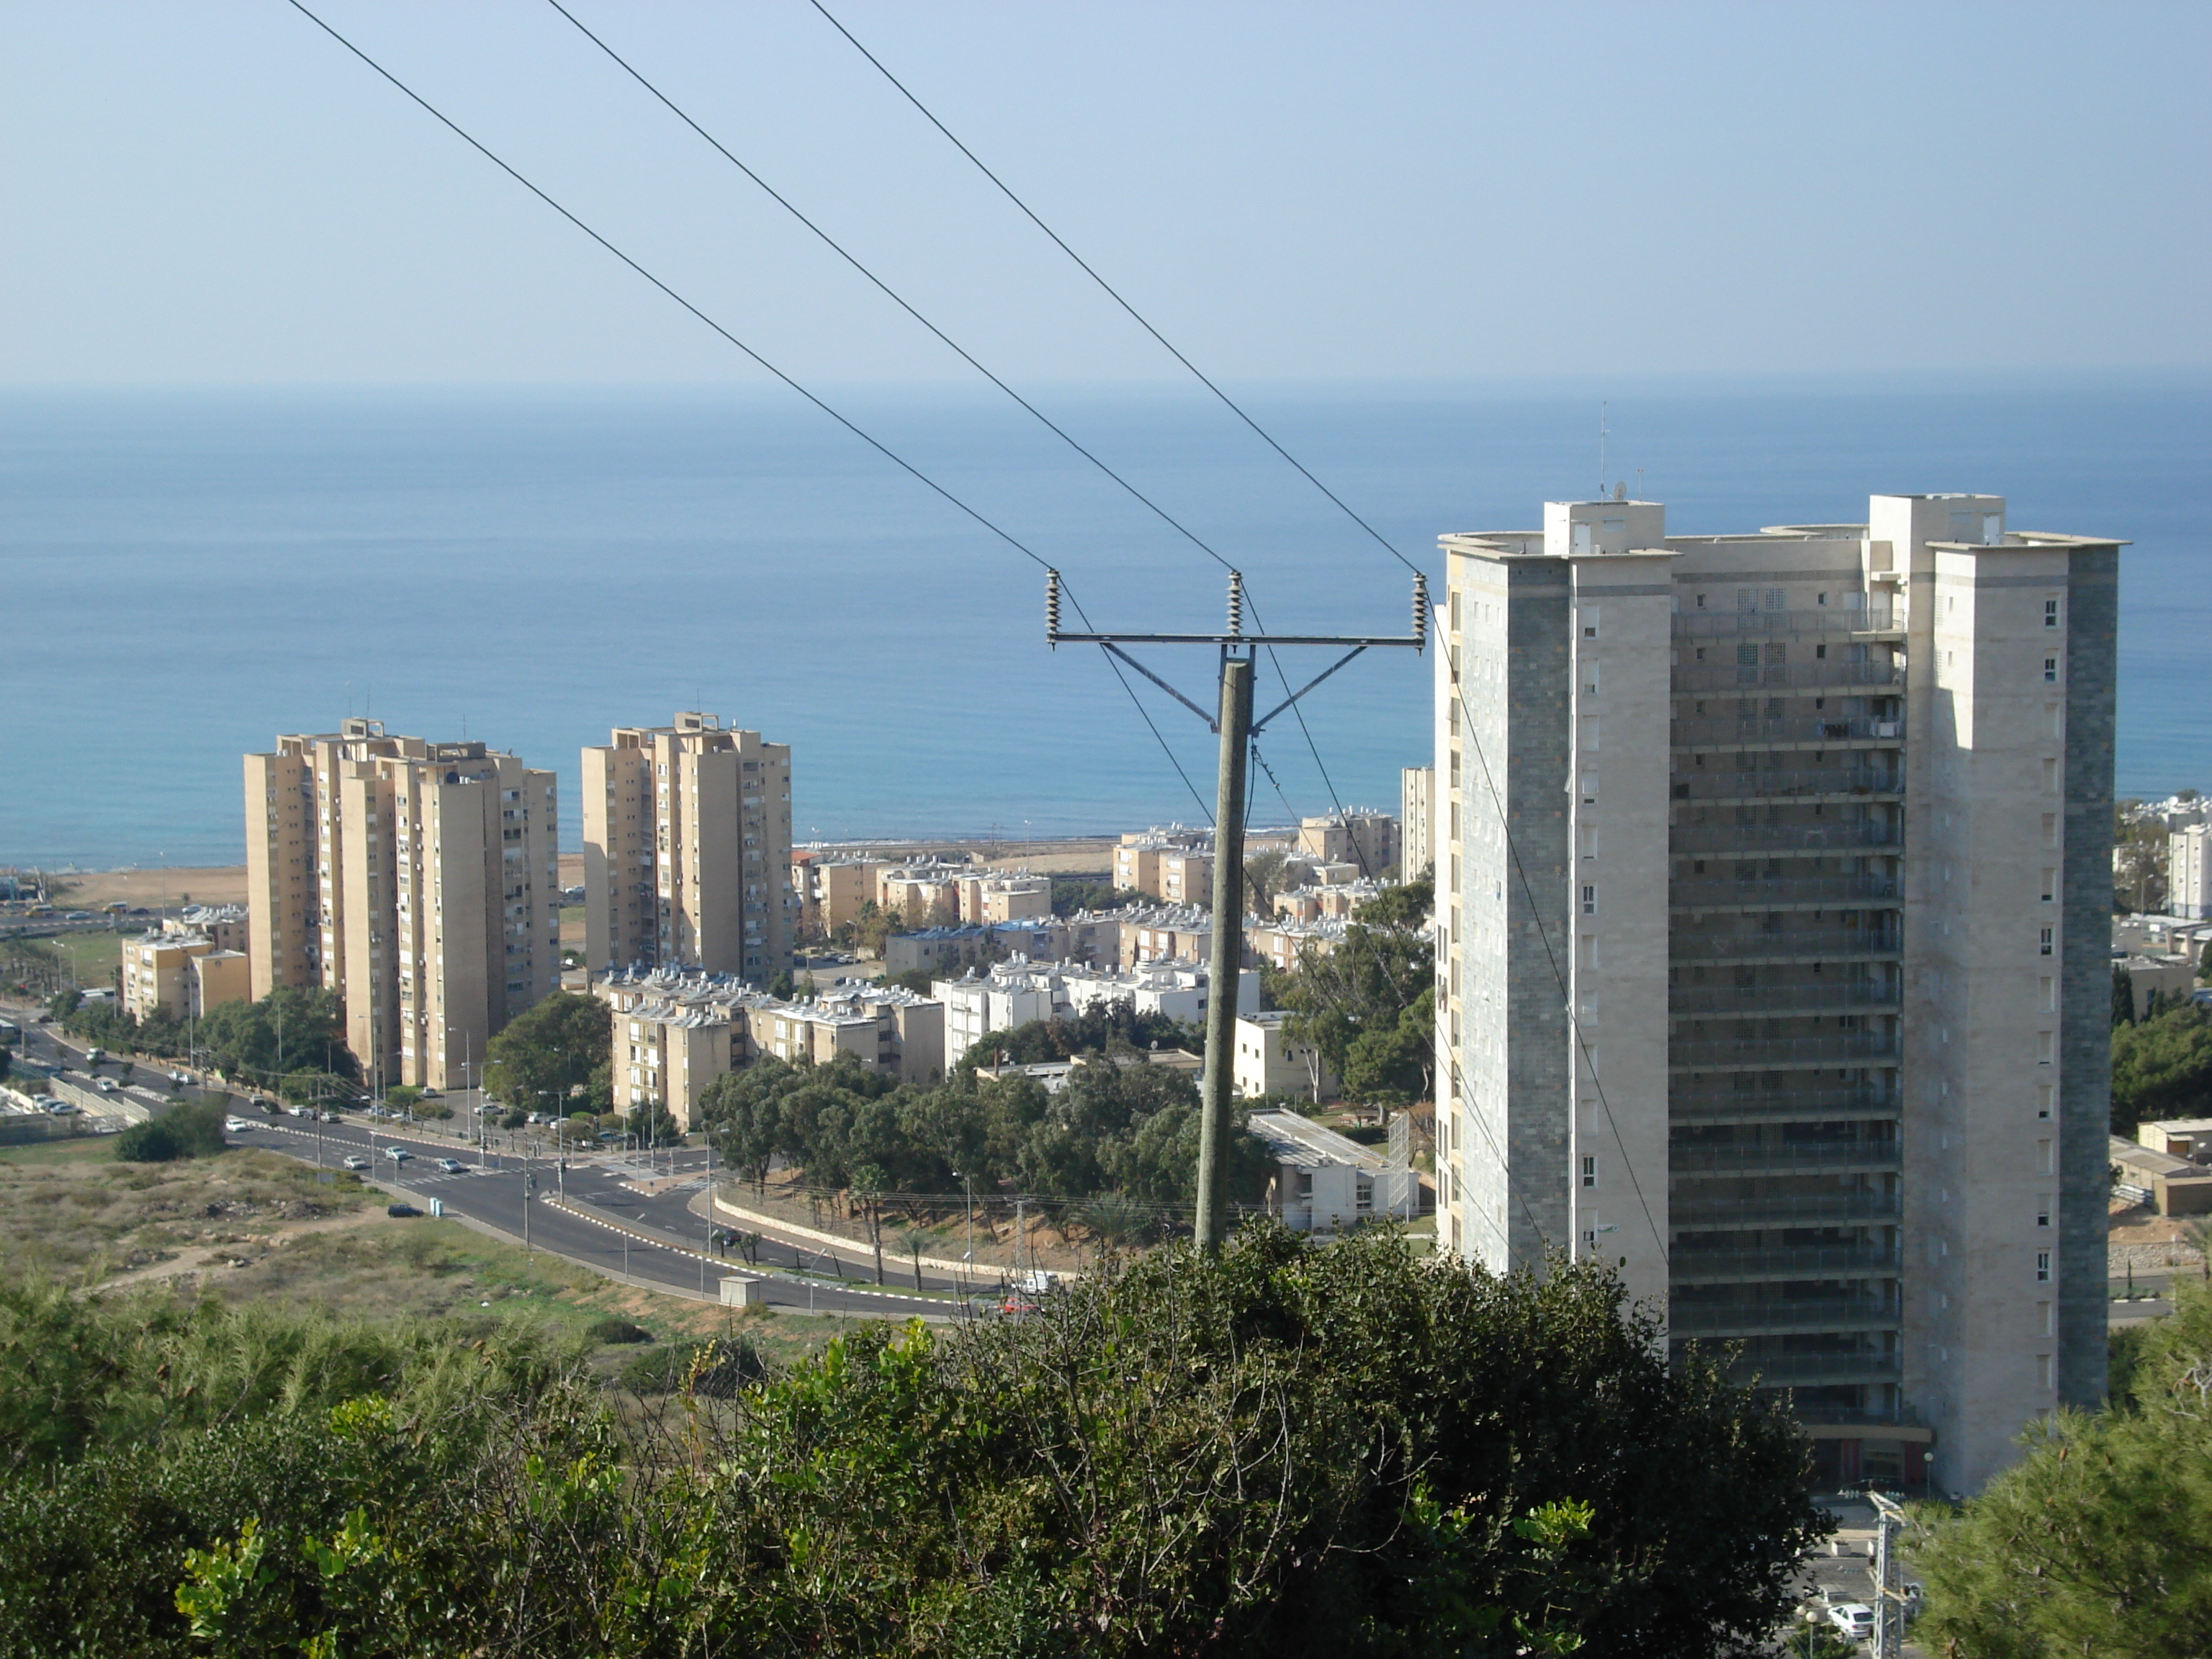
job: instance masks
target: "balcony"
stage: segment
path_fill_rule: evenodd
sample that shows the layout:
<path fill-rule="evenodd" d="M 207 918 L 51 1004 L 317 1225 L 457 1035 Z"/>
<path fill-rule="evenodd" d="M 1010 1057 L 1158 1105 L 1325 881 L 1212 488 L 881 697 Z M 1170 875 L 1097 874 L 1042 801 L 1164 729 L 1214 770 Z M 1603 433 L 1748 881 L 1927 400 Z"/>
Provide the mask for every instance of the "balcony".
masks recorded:
<path fill-rule="evenodd" d="M 1883 602 L 1856 610 L 1836 607 L 1777 611 L 1688 611 L 1673 616 L 1671 633 L 1677 639 L 1731 637 L 1771 639 L 1799 637 L 1838 639 L 1900 633 L 1905 626 L 1900 611 Z"/>
<path fill-rule="evenodd" d="M 1892 927 L 1836 927 L 1676 931 L 1669 936 L 1670 959 L 1675 963 L 1743 965 L 1842 963 L 1897 959 L 1902 952 L 1897 928 Z"/>
<path fill-rule="evenodd" d="M 1679 1082 L 1669 1096 L 1669 1121 L 1676 1126 L 1820 1122 L 1854 1121 L 1894 1121 L 1901 1115 L 1901 1102 L 1896 1095 L 1868 1086 L 1753 1091 L 1711 1089 Z"/>
<path fill-rule="evenodd" d="M 1677 855 L 1717 854 L 1723 856 L 1756 851 L 1763 854 L 1818 854 L 1873 848 L 1897 848 L 1902 844 L 1901 826 L 1884 817 L 1852 821 L 1778 823 L 1676 823 L 1670 831 L 1669 849 Z"/>
<path fill-rule="evenodd" d="M 1901 1355 L 1894 1352 L 1885 1353 L 1866 1353 L 1741 1355 L 1727 1372 L 1730 1382 L 1768 1388 L 1808 1387 L 1866 1382 L 1895 1381 L 1900 1375 Z"/>
<path fill-rule="evenodd" d="M 1730 1015 L 1745 1018 L 1765 1018 L 1898 1010 L 1901 999 L 1901 985 L 1846 981 L 1830 986 L 1796 984 L 1786 986 L 1735 985 L 1676 987 L 1670 988 L 1668 1007 L 1672 1017 Z"/>
<path fill-rule="evenodd" d="M 1670 796 L 1676 801 L 1704 802 L 1850 800 L 1901 796 L 1905 781 L 1902 771 L 1890 767 L 1839 766 L 1796 770 L 1718 768 L 1674 773 L 1670 781 Z"/>
<path fill-rule="evenodd" d="M 1670 1227 L 1685 1231 L 1744 1231 L 1809 1225 L 1893 1224 L 1900 1214 L 1897 1194 L 1868 1192 L 1787 1200 L 1723 1200 L 1670 1199 L 1668 1212 Z"/>
<path fill-rule="evenodd" d="M 1879 661 L 1850 662 L 1832 659 L 1788 664 L 1742 665 L 1714 659 L 1677 665 L 1671 673 L 1672 690 L 1685 694 L 1729 692 L 1755 687 L 1766 693 L 1792 690 L 1818 693 L 1844 687 L 1886 688 L 1885 696 L 1902 691 L 1905 672 L 1901 665 Z M 1711 659 L 1734 654 L 1724 647 L 1713 649 Z"/>
<path fill-rule="evenodd" d="M 1675 911 L 1705 909 L 1770 909 L 1778 908 L 1834 908 L 1898 899 L 1898 882 L 1893 876 L 1873 873 L 1789 878 L 1779 874 L 1732 878 L 1678 878 L 1669 884 L 1669 906 Z"/>
<path fill-rule="evenodd" d="M 1832 715 L 1819 710 L 1808 714 L 1680 718 L 1672 721 L 1672 744 L 1678 750 L 1724 750 L 1746 747 L 1817 746 L 1840 742 L 1879 746 L 1902 742 L 1903 725 L 1899 719 Z"/>
<path fill-rule="evenodd" d="M 1900 1162 L 1899 1143 L 1894 1139 L 1861 1139 L 1714 1143 L 1674 1142 L 1669 1147 L 1669 1170 L 1676 1177 L 1774 1176 L 1824 1173 L 1880 1173 L 1897 1170 Z"/>
<path fill-rule="evenodd" d="M 1883 1279 L 1895 1277 L 1899 1271 L 1899 1257 L 1892 1246 L 1869 1245 L 1772 1249 L 1693 1249 L 1678 1245 L 1670 1253 L 1669 1279 L 1673 1285 L 1778 1282 L 1828 1279 Z"/>
<path fill-rule="evenodd" d="M 1895 1328 L 1902 1317 L 1899 1310 L 1888 1304 L 1839 1298 L 1787 1298 L 1751 1302 L 1707 1304 L 1674 1302 L 1668 1320 L 1669 1336 L 1678 1339 L 1730 1340 L 1773 1334 L 1862 1331 Z"/>
<path fill-rule="evenodd" d="M 1868 1065 L 1887 1066 L 1898 1063 L 1899 1048 L 1894 1034 L 1865 1031 L 1813 1037 L 1702 1039 L 1692 1037 L 1670 1041 L 1668 1067 L 1671 1073 L 1711 1071 L 1784 1071 Z"/>

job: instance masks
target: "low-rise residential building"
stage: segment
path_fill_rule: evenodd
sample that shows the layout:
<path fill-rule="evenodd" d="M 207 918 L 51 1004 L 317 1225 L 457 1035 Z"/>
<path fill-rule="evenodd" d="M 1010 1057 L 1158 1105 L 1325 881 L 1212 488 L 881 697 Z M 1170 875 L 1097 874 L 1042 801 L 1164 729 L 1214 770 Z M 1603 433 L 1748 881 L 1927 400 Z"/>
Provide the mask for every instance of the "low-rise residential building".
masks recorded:
<path fill-rule="evenodd" d="M 1292 1015 L 1282 1010 L 1241 1015 L 1235 1024 L 1234 1089 L 1239 1098 L 1301 1097 L 1320 1104 L 1336 1098 L 1340 1083 L 1311 1044 L 1290 1039 L 1283 1027 Z"/>
<path fill-rule="evenodd" d="M 864 905 L 878 902 L 878 884 L 881 873 L 893 866 L 887 860 L 825 855 L 811 848 L 793 853 L 791 869 L 791 890 L 798 903 L 799 925 L 808 935 L 826 936 L 860 919 Z"/>
<path fill-rule="evenodd" d="M 243 914 L 234 908 L 231 915 L 212 918 L 210 932 L 203 932 L 185 921 L 166 921 L 161 930 L 121 941 L 121 975 L 124 1009 L 133 1019 L 144 1020 L 161 1015 L 179 1022 L 203 1017 L 208 1010 L 228 1001 L 248 1000 L 251 994 L 250 958 L 241 945 L 246 926 Z"/>
<path fill-rule="evenodd" d="M 2196 987 L 2197 957 L 2188 954 L 2142 955 L 2130 956 L 2114 964 L 2126 971 L 2133 997 L 2135 1018 L 2140 1021 L 2149 1014 L 2152 998 L 2159 995 L 2170 1004 L 2187 1000 Z"/>
<path fill-rule="evenodd" d="M 2168 844 L 2168 908 L 2178 917 L 2198 921 L 2212 921 L 2212 827 L 2200 822 L 2170 832 Z"/>
<path fill-rule="evenodd" d="M 1153 960 L 1210 961 L 1212 927 L 1211 912 L 1199 904 L 1133 907 L 1125 913 L 1117 943 L 1120 964 L 1127 969 Z"/>
<path fill-rule="evenodd" d="M 1347 919 L 1387 889 L 1389 883 L 1363 878 L 1345 881 L 1321 881 L 1300 886 L 1276 895 L 1272 902 L 1276 916 L 1292 921 L 1314 921 L 1327 918 Z M 1346 866 L 1328 866 L 1331 872 Z"/>
<path fill-rule="evenodd" d="M 1247 1121 L 1248 1129 L 1265 1144 L 1278 1167 L 1267 1194 L 1268 1212 L 1293 1231 L 1336 1235 L 1365 1221 L 1378 1219 L 1413 1221 L 1422 1212 L 1425 1188 L 1416 1171 L 1293 1112 L 1254 1112 Z"/>
<path fill-rule="evenodd" d="M 1065 963 L 1042 963 L 1017 957 L 994 965 L 987 974 L 975 972 L 933 982 L 932 995 L 944 1006 L 947 1053 L 955 1065 L 985 1031 L 1007 1030 L 1032 1021 L 1078 1015 L 1091 1008 L 1126 1002 L 1139 1013 L 1162 1016 L 1194 1025 L 1203 1022 L 1210 998 L 1210 975 L 1207 968 L 1193 961 L 1157 961 L 1120 970 Z M 1239 1012 L 1257 1012 L 1259 975 L 1244 969 L 1238 975 L 1237 999 Z"/>
<path fill-rule="evenodd" d="M 847 983 L 813 999 L 783 1000 L 749 988 L 736 975 L 660 969 L 618 972 L 596 983 L 593 992 L 609 1004 L 612 1018 L 611 1066 L 615 1108 L 626 1112 L 658 1103 L 687 1131 L 695 1125 L 701 1097 L 717 1079 L 766 1056 L 797 1064 L 827 1064 L 841 1053 L 851 1054 L 869 1069 L 902 1082 L 925 1085 L 940 1080 L 945 1073 L 943 1006 L 900 988 Z"/>
<path fill-rule="evenodd" d="M 1140 892 L 1170 903 L 1203 906 L 1211 904 L 1212 895 L 1212 856 L 1211 832 L 1175 827 L 1125 835 L 1115 850 L 1114 884 L 1119 889 Z"/>
<path fill-rule="evenodd" d="M 1250 959 L 1284 973 L 1297 966 L 1302 951 L 1310 945 L 1322 954 L 1334 950 L 1344 939 L 1346 924 L 1342 917 L 1325 917 L 1309 921 L 1279 921 L 1247 925 L 1245 934 L 1246 955 Z"/>
<path fill-rule="evenodd" d="M 1379 877 L 1395 868 L 1400 858 L 1398 819 L 1390 814 L 1367 810 L 1303 818 L 1298 833 L 1297 848 L 1307 856 L 1325 862 L 1349 861 L 1358 865 L 1365 874 Z"/>
<path fill-rule="evenodd" d="M 2212 1118 L 2148 1121 L 2138 1124 L 2136 1139 L 2140 1146 L 2198 1164 L 2212 1164 Z"/>

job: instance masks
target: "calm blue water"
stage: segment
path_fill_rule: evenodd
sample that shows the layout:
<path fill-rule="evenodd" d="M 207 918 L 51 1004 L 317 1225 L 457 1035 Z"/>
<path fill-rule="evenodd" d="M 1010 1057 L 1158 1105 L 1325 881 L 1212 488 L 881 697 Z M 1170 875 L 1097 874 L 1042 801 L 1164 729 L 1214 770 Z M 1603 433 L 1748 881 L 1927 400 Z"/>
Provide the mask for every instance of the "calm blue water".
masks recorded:
<path fill-rule="evenodd" d="M 768 394 L 355 392 L 9 394 L 0 397 L 0 863 L 229 863 L 243 858 L 238 757 L 284 731 L 328 729 L 350 708 L 432 738 L 470 734 L 560 769 L 571 848 L 579 746 L 700 706 L 793 744 L 799 836 L 1103 830 L 1198 816 L 1200 809 L 1093 650 L 1043 647 L 1040 572 L 813 412 Z M 2118 535 L 2135 542 L 2125 559 L 2118 786 L 2130 794 L 2212 785 L 2212 385 L 2116 381 L 1984 392 L 1668 389 L 1612 393 L 1610 466 L 1690 533 L 1861 518 L 1870 490 L 1978 489 L 2007 495 L 2014 526 Z M 1262 419 L 1399 546 L 1431 568 L 1439 531 L 1534 525 L 1543 498 L 1586 495 L 1596 481 L 1596 397 L 1383 389 L 1352 395 L 1253 394 Z M 1047 399 L 1056 414 L 1246 572 L 1260 616 L 1275 631 L 1403 631 L 1405 574 L 1216 409 L 1182 395 L 1070 393 Z M 851 396 L 853 412 L 1056 564 L 1100 627 L 1212 629 L 1221 612 L 1221 570 L 1040 434 L 973 399 Z M 1407 652 L 1371 652 L 1310 700 L 1312 738 L 1345 803 L 1395 804 L 1398 768 L 1424 759 L 1430 667 Z M 1262 745 L 1284 793 L 1262 793 L 1261 817 L 1325 810 L 1331 791 L 1288 720 Z M 1194 718 L 1146 688 L 1146 703 L 1200 789 L 1211 797 L 1211 740 Z M 1211 666 L 1188 649 L 1151 658 L 1203 701 Z"/>

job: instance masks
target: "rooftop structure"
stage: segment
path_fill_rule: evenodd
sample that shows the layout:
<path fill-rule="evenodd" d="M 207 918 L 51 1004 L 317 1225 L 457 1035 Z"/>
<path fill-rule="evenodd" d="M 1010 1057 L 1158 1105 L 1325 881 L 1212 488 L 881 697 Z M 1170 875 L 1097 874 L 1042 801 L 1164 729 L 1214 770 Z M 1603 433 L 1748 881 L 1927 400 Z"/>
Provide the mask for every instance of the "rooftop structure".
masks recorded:
<path fill-rule="evenodd" d="M 1264 1111 L 1250 1114 L 1246 1127 L 1266 1145 L 1278 1168 L 1268 1190 L 1268 1211 L 1294 1231 L 1334 1234 L 1376 1218 L 1412 1221 L 1423 1212 L 1423 1187 L 1415 1170 L 1293 1112 Z"/>

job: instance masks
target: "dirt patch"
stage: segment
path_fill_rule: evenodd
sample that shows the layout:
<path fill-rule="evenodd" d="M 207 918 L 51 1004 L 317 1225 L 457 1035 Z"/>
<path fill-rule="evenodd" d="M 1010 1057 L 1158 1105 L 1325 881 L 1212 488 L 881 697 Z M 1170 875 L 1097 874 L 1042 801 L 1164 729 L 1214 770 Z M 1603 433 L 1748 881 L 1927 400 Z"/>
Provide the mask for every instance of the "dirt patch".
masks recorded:
<path fill-rule="evenodd" d="M 174 905 L 187 902 L 212 905 L 242 904 L 247 902 L 247 870 L 241 866 L 149 867 L 127 870 L 74 872 L 58 878 L 72 908 L 89 908 L 111 901 L 121 901 L 131 906 Z"/>

